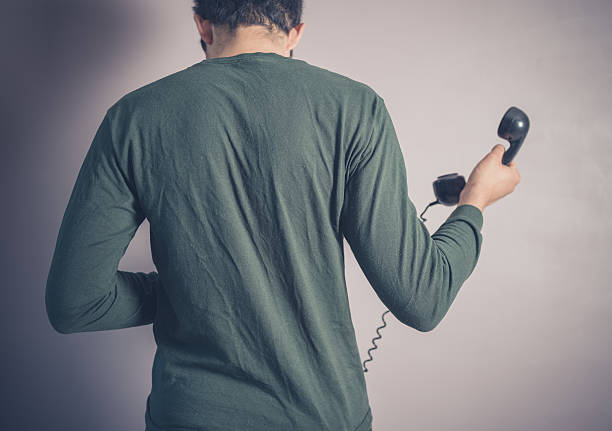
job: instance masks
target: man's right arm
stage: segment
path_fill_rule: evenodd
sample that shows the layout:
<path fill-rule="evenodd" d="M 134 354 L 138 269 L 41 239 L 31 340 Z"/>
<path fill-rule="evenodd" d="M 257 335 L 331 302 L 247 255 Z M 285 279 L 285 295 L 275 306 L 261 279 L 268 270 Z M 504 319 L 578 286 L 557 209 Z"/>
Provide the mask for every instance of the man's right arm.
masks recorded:
<path fill-rule="evenodd" d="M 483 220 L 482 210 L 477 206 L 470 204 L 460 204 L 432 236 L 422 221 L 418 218 L 415 207 L 408 196 L 405 163 L 392 121 L 383 99 L 377 95 L 373 111 L 372 136 L 361 151 L 359 159 L 351 165 L 348 173 L 349 177 L 345 186 L 345 198 L 341 218 L 341 229 L 367 279 L 381 300 L 399 321 L 422 332 L 433 330 L 446 314 L 464 281 L 469 277 L 477 263 L 482 243 L 481 231 Z"/>

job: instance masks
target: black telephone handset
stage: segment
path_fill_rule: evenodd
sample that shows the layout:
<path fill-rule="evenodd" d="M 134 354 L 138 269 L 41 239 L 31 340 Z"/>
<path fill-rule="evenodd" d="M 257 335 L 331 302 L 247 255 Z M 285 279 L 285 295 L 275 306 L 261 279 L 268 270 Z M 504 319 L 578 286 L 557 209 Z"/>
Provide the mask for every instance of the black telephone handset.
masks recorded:
<path fill-rule="evenodd" d="M 515 107 L 510 107 L 504 115 L 498 127 L 497 135 L 501 138 L 509 141 L 510 145 L 506 150 L 502 158 L 502 163 L 508 165 L 516 155 L 523 143 L 529 129 L 530 124 L 529 119 L 523 111 Z M 457 173 L 452 173 L 440 176 L 433 182 L 434 193 L 437 199 L 436 201 L 430 203 L 420 215 L 421 220 L 426 221 L 423 215 L 430 206 L 437 204 L 448 206 L 456 205 L 459 201 L 461 192 L 466 184 L 465 178 Z"/>
<path fill-rule="evenodd" d="M 530 123 L 529 119 L 525 113 L 518 108 L 513 106 L 508 109 L 504 115 L 498 127 L 497 135 L 501 138 L 509 141 L 510 145 L 502 157 L 502 164 L 509 165 L 521 147 L 529 129 Z M 453 173 L 440 176 L 433 182 L 434 193 L 437 200 L 430 203 L 420 215 L 421 220 L 426 221 L 422 216 L 429 207 L 436 204 L 441 204 L 447 206 L 452 206 L 457 204 L 460 198 L 460 194 L 466 183 L 465 178 L 457 173 Z M 364 369 L 364 373 L 368 371 L 364 364 L 373 360 L 370 352 L 378 347 L 375 341 L 383 337 L 379 331 L 386 326 L 385 315 L 391 311 L 387 310 L 382 314 L 383 325 L 376 329 L 377 336 L 371 340 L 374 347 L 368 349 L 368 356 L 370 357 L 363 362 Z"/>

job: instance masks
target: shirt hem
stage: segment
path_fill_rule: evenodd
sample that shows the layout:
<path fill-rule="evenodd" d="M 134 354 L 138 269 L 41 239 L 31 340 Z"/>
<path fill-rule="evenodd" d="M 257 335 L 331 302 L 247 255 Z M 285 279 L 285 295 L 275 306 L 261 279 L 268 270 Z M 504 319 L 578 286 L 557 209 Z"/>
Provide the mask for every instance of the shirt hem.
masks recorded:
<path fill-rule="evenodd" d="M 372 423 L 372 416 L 371 407 L 368 407 L 368 410 L 365 415 L 362 421 L 361 422 L 353 431 L 371 431 Z"/>
<path fill-rule="evenodd" d="M 169 428 L 167 427 L 163 428 L 156 425 L 152 420 L 150 416 L 149 398 L 147 397 L 146 407 L 145 412 L 145 431 L 195 431 L 199 430 L 198 428 L 175 426 Z M 371 407 L 369 406 L 367 411 L 365 415 L 359 425 L 351 431 L 372 431 L 372 416 Z"/>

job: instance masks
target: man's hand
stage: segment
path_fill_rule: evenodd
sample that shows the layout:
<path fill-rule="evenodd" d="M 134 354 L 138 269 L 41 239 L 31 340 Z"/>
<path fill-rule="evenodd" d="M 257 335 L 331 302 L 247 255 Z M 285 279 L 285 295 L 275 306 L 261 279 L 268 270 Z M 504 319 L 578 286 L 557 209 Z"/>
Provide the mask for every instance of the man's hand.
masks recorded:
<path fill-rule="evenodd" d="M 516 165 L 513 161 L 507 166 L 502 163 L 502 157 L 506 148 L 501 144 L 497 144 L 493 148 L 475 167 L 471 173 L 466 184 L 461 193 L 458 205 L 469 204 L 478 207 L 482 212 L 485 207 L 512 192 L 516 187 L 520 181 L 520 175 Z"/>

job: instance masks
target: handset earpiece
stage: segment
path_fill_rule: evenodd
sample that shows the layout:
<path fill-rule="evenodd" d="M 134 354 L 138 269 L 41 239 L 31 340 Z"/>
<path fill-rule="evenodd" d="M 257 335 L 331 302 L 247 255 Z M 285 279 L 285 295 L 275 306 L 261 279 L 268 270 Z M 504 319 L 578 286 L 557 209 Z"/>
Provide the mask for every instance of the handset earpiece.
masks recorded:
<path fill-rule="evenodd" d="M 503 164 L 508 165 L 518 152 L 528 132 L 530 124 L 529 119 L 525 113 L 516 107 L 510 107 L 504 115 L 498 127 L 498 136 L 501 138 L 509 141 L 510 146 L 504 153 L 502 160 Z"/>

